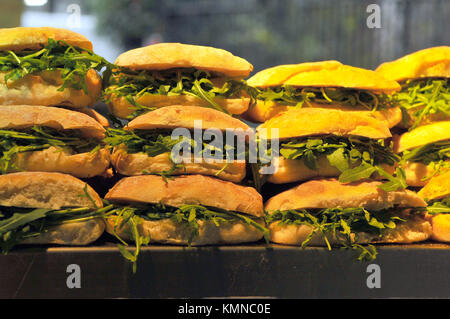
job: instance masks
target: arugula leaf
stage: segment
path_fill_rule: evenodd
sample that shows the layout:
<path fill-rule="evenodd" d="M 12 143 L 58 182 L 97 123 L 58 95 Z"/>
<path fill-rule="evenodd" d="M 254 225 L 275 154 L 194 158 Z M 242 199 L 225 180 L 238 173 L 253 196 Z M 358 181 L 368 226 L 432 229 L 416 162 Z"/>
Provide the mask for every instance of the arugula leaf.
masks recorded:
<path fill-rule="evenodd" d="M 210 208 L 200 205 L 184 205 L 177 207 L 168 206 L 160 203 L 161 204 L 150 204 L 131 206 L 122 206 L 116 205 L 104 215 L 104 218 L 111 218 L 116 219 L 113 230 L 115 237 L 123 244 L 118 244 L 119 250 L 124 257 L 126 259 L 133 263 L 133 272 L 136 272 L 136 266 L 140 248 L 141 245 L 147 245 L 150 241 L 151 237 L 145 237 L 139 233 L 137 226 L 144 220 L 156 221 L 164 219 L 170 219 L 178 223 L 184 224 L 190 231 L 188 242 L 189 247 L 199 234 L 199 220 L 212 221 L 218 228 L 222 224 L 237 221 L 241 221 L 259 230 L 263 233 L 267 243 L 269 239 L 269 230 L 255 221 L 252 217 L 247 216 L 242 213 L 228 211 L 215 208 Z M 117 234 L 117 230 L 124 226 L 127 223 L 131 231 L 131 236 L 135 242 L 136 248 L 133 255 L 126 249 L 127 243 Z"/>
<path fill-rule="evenodd" d="M 384 141 L 375 141 L 367 138 L 352 136 L 347 138 L 343 137 L 330 135 L 321 137 L 312 137 L 301 139 L 292 139 L 286 142 L 280 143 L 279 152 L 286 159 L 302 160 L 309 169 L 316 170 L 319 168 L 318 158 L 325 155 L 329 163 L 340 171 L 339 181 L 343 183 L 347 183 L 369 178 L 376 172 L 390 181 L 385 184 L 381 185 L 380 188 L 387 190 L 401 189 L 406 188 L 406 183 L 401 170 L 397 171 L 395 177 L 385 171 L 380 165 L 385 164 L 391 166 L 400 161 L 400 157 L 394 153 L 391 147 L 384 146 Z M 360 162 L 359 166 L 350 168 L 350 164 Z"/>
<path fill-rule="evenodd" d="M 113 73 L 109 85 L 105 90 L 103 97 L 106 102 L 110 102 L 113 96 L 123 97 L 132 105 L 135 112 L 127 119 L 132 119 L 139 115 L 154 109 L 140 104 L 136 101 L 141 97 L 148 95 L 164 95 L 168 96 L 185 95 L 194 96 L 206 102 L 212 108 L 223 112 L 229 114 L 227 110 L 222 108 L 215 100 L 215 97 L 230 98 L 241 98 L 243 94 L 248 95 L 253 102 L 257 93 L 256 89 L 249 87 L 244 80 L 225 79 L 223 86 L 216 86 L 214 83 L 214 77 L 208 72 L 195 69 L 176 69 L 156 72 L 140 71 L 136 71 L 125 68 L 117 67 Z"/>
<path fill-rule="evenodd" d="M 308 246 L 311 240 L 314 235 L 320 235 L 327 245 L 330 251 L 332 248 L 328 236 L 332 236 L 340 247 L 347 249 L 351 249 L 359 252 L 358 260 L 363 261 L 370 261 L 375 259 L 377 254 L 375 247 L 371 245 L 365 246 L 358 244 L 358 233 L 367 233 L 377 238 L 381 238 L 387 229 L 394 229 L 398 223 L 405 222 L 406 220 L 394 215 L 392 210 L 369 211 L 361 207 L 356 208 L 337 208 L 315 209 L 308 209 L 276 211 L 266 215 L 266 222 L 268 225 L 277 221 L 281 225 L 307 225 L 312 227 L 312 231 L 302 244 L 302 248 Z"/>
<path fill-rule="evenodd" d="M 384 94 L 380 94 L 376 95 L 368 90 L 360 90 L 344 88 L 336 88 L 296 87 L 285 85 L 275 87 L 267 88 L 258 92 L 257 99 L 265 101 L 274 101 L 281 104 L 299 107 L 306 105 L 310 106 L 311 103 L 326 104 L 336 104 L 353 107 L 357 106 L 361 106 L 369 110 L 375 111 L 382 108 L 394 107 L 394 105 L 391 98 Z"/>
<path fill-rule="evenodd" d="M 394 94 L 392 98 L 394 103 L 398 103 L 404 112 L 404 122 L 412 122 L 410 129 L 411 130 L 415 128 L 421 124 L 427 115 L 437 114 L 442 113 L 450 118 L 450 94 L 449 79 L 435 78 L 427 78 L 421 79 L 408 80 L 402 83 L 402 89 L 399 93 Z M 412 118 L 409 116 L 408 111 L 412 111 Z"/>
<path fill-rule="evenodd" d="M 12 162 L 15 156 L 20 153 L 34 151 L 43 150 L 52 147 L 63 149 L 67 148 L 72 150 L 77 153 L 89 152 L 93 152 L 99 149 L 99 143 L 97 140 L 83 137 L 77 130 L 65 131 L 58 131 L 47 127 L 39 126 L 35 126 L 21 131 L 9 130 L 0 130 L 0 174 L 4 174 L 17 168 L 13 166 Z"/>
<path fill-rule="evenodd" d="M 49 227 L 69 223 L 84 221 L 95 218 L 101 217 L 113 207 L 111 205 L 103 208 L 96 209 L 86 208 L 67 208 L 56 210 L 37 208 L 39 209 L 28 208 L 8 207 L 0 206 L 0 248 L 3 253 L 7 253 L 11 249 L 26 238 L 35 237 L 47 231 Z"/>
<path fill-rule="evenodd" d="M 58 90 L 61 91 L 69 87 L 76 90 L 83 90 L 87 95 L 88 92 L 85 80 L 89 70 L 93 69 L 99 72 L 105 68 L 107 68 L 103 78 L 107 81 L 112 65 L 103 58 L 86 49 L 74 47 L 63 41 L 56 41 L 52 39 L 48 39 L 48 43 L 41 49 L 37 51 L 25 50 L 20 52 L 6 51 L 0 51 L 0 71 L 6 72 L 5 81 L 6 85 L 11 82 L 14 82 L 29 74 L 34 74 L 46 71 L 60 71 L 63 83 Z"/>
<path fill-rule="evenodd" d="M 450 140 L 446 140 L 448 141 L 444 141 L 427 144 L 426 145 L 409 150 L 404 151 L 402 154 L 402 158 L 401 163 L 410 162 L 419 162 L 425 165 L 429 165 L 434 168 L 434 172 L 429 176 L 424 177 L 423 180 L 427 180 L 434 176 L 438 174 L 445 169 L 450 169 Z"/>
<path fill-rule="evenodd" d="M 450 197 L 448 197 L 438 201 L 434 201 L 431 205 L 428 205 L 427 210 L 429 214 L 434 215 L 442 214 L 446 214 L 450 213 Z"/>

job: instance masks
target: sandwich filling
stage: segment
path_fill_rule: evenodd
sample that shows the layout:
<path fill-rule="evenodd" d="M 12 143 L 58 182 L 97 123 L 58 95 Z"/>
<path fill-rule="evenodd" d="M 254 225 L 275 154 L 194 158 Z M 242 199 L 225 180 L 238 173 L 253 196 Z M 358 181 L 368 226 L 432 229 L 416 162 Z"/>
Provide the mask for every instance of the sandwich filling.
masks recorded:
<path fill-rule="evenodd" d="M 395 103 L 399 104 L 403 111 L 403 121 L 405 125 L 412 123 L 410 130 L 411 130 L 419 126 L 428 115 L 437 115 L 441 114 L 450 118 L 450 92 L 449 79 L 435 78 L 427 78 L 421 79 L 407 80 L 401 84 L 402 90 L 392 96 Z"/>
<path fill-rule="evenodd" d="M 299 107 L 305 106 L 309 106 L 313 103 L 328 105 L 338 105 L 350 107 L 357 107 L 372 111 L 388 108 L 394 106 L 387 95 L 383 94 L 375 94 L 368 90 L 361 90 L 344 88 L 320 87 L 295 87 L 286 85 L 274 87 L 259 90 L 257 98 L 265 102 L 272 101 L 284 105 Z"/>
<path fill-rule="evenodd" d="M 0 206 L 0 249 L 3 253 L 7 253 L 16 245 L 27 239 L 38 237 L 48 231 L 50 228 L 68 223 L 82 222 L 96 218 L 101 218 L 105 212 L 111 209 L 111 206 L 100 208 L 76 207 L 67 207 L 56 210 L 41 208 L 25 208 Z M 85 188 L 85 194 L 79 196 L 86 196 L 95 204 L 94 200 L 90 196 L 87 191 L 87 185 Z"/>
<path fill-rule="evenodd" d="M 39 74 L 48 71 L 59 71 L 62 80 L 62 84 L 58 91 L 62 91 L 67 88 L 84 91 L 88 95 L 88 90 L 86 84 L 86 77 L 89 70 L 93 69 L 100 72 L 104 67 L 109 67 L 111 64 L 101 57 L 88 50 L 74 47 L 63 41 L 56 41 L 52 39 L 48 39 L 48 43 L 39 50 L 26 50 L 18 52 L 8 51 L 0 51 L 0 72 L 5 72 L 4 82 L 7 86 L 15 82 L 28 75 Z"/>
<path fill-rule="evenodd" d="M 346 248 L 356 250 L 359 254 L 358 260 L 370 261 L 376 259 L 377 251 L 373 245 L 364 246 L 357 242 L 363 234 L 370 236 L 370 241 L 373 242 L 381 241 L 386 232 L 394 229 L 400 224 L 405 222 L 413 216 L 424 219 L 424 211 L 419 208 L 396 208 L 374 211 L 370 211 L 362 207 L 355 208 L 342 208 L 308 209 L 288 210 L 272 212 L 266 216 L 266 221 L 268 225 L 277 222 L 279 226 L 288 225 L 305 225 L 311 227 L 311 232 L 301 245 L 303 247 L 308 246 L 313 236 L 320 236 L 324 241 L 330 251 L 334 244 Z"/>
<path fill-rule="evenodd" d="M 389 180 L 379 187 L 386 191 L 391 191 L 406 188 L 406 184 L 404 174 L 401 169 L 397 169 L 395 177 L 383 169 L 381 165 L 393 166 L 401 159 L 393 151 L 391 147 L 385 145 L 384 140 L 377 141 L 367 138 L 355 136 L 344 137 L 331 135 L 326 136 L 318 136 L 280 141 L 279 150 L 279 154 L 271 154 L 274 156 L 280 156 L 286 159 L 303 161 L 306 167 L 312 170 L 319 170 L 318 161 L 319 157 L 325 157 L 331 166 L 335 167 L 340 171 L 339 180 L 342 183 L 347 183 L 369 178 L 376 173 Z M 268 153 L 273 153 L 271 148 Z"/>
<path fill-rule="evenodd" d="M 429 204 L 427 208 L 428 213 L 432 215 L 445 214 L 450 214 L 450 197 L 447 197 L 442 199 L 429 202 Z"/>
<path fill-rule="evenodd" d="M 115 236 L 123 243 L 118 245 L 123 256 L 132 263 L 135 271 L 137 259 L 141 245 L 145 245 L 149 243 L 152 238 L 146 237 L 139 233 L 138 225 L 145 221 L 159 221 L 169 219 L 178 224 L 183 225 L 187 228 L 190 234 L 187 240 L 189 246 L 199 235 L 200 226 L 198 221 L 206 221 L 213 222 L 215 226 L 219 227 L 223 224 L 237 222 L 242 222 L 262 232 L 268 242 L 268 230 L 258 222 L 258 218 L 248 215 L 244 213 L 224 210 L 217 208 L 207 207 L 200 205 L 183 205 L 179 207 L 173 207 L 159 203 L 157 204 L 135 204 L 128 206 L 123 206 L 115 204 L 104 216 L 108 219 L 113 219 L 114 223 L 113 231 Z M 124 247 L 128 244 L 116 233 L 126 226 L 137 247 L 133 255 Z"/>
<path fill-rule="evenodd" d="M 434 172 L 429 176 L 425 176 L 423 180 L 427 180 L 432 177 L 440 173 L 445 170 L 450 169 L 450 140 L 447 140 L 428 144 L 409 150 L 404 151 L 402 155 L 402 162 L 416 162 L 421 163 L 432 168 Z"/>
<path fill-rule="evenodd" d="M 170 153 L 169 157 L 173 164 L 172 170 L 160 172 L 158 175 L 169 176 L 177 170 L 184 167 L 182 163 L 185 160 L 191 161 L 194 156 L 209 159 L 217 159 L 224 163 L 224 167 L 215 175 L 219 175 L 227 166 L 227 154 L 232 156 L 228 158 L 245 158 L 246 149 L 240 150 L 237 143 L 229 144 L 225 139 L 219 143 L 222 147 L 215 146 L 214 143 L 208 143 L 184 136 L 172 137 L 172 130 L 159 129 L 153 130 L 136 130 L 132 131 L 119 128 L 106 129 L 106 137 L 103 141 L 111 147 L 124 147 L 127 153 L 131 154 L 136 153 L 146 153 L 150 158 L 165 153 Z M 172 151 L 176 147 L 181 152 Z M 238 152 L 244 152 L 244 154 L 239 155 Z M 186 150 L 189 154 L 182 153 Z"/>
<path fill-rule="evenodd" d="M 161 71 L 132 70 L 123 68 L 118 68 L 105 91 L 104 95 L 108 101 L 113 97 L 122 97 L 133 106 L 134 111 L 128 118 L 133 119 L 139 115 L 155 109 L 155 108 L 143 105 L 138 102 L 138 98 L 148 95 L 175 96 L 173 95 L 187 95 L 196 97 L 206 102 L 212 108 L 224 112 L 228 114 L 229 112 L 219 105 L 214 98 L 232 99 L 230 98 L 239 99 L 245 97 L 254 98 L 256 94 L 256 90 L 248 86 L 244 80 L 240 80 L 216 76 L 206 71 L 191 68 L 181 69 L 173 69 Z"/>
<path fill-rule="evenodd" d="M 97 139 L 83 137 L 81 133 L 77 130 L 72 130 L 60 131 L 44 126 L 34 126 L 29 128 L 18 130 L 14 130 L 6 129 L 0 130 L 0 174 L 4 174 L 12 171 L 21 170 L 13 164 L 17 155 L 26 152 L 39 151 L 54 147 L 62 151 L 67 151 L 70 153 L 87 153 L 85 152 L 96 153 L 101 147 Z"/>

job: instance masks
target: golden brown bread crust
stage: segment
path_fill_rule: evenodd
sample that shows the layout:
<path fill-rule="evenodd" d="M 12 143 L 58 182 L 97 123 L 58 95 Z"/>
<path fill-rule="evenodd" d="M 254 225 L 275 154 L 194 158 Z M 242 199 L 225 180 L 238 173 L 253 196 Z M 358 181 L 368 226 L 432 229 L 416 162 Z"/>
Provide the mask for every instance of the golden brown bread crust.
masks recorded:
<path fill-rule="evenodd" d="M 243 78 L 248 76 L 253 69 L 253 67 L 249 62 L 222 49 L 204 46 L 175 43 L 161 43 L 131 50 L 121 54 L 115 61 L 116 65 L 133 69 L 158 70 L 164 70 L 176 68 L 194 68 L 213 72 L 231 77 Z"/>
<path fill-rule="evenodd" d="M 86 153 L 73 154 L 70 150 L 64 150 L 53 147 L 39 151 L 25 152 L 17 154 L 11 162 L 12 166 L 9 172 L 26 171 L 55 172 L 69 174 L 79 178 L 89 178 L 95 176 L 102 175 L 106 172 L 110 165 L 110 151 L 107 149 L 101 149 L 92 154 Z"/>
<path fill-rule="evenodd" d="M 9 106 L 0 106 L 0 129 L 5 129 L 18 130 L 32 127 L 32 126 L 36 125 L 48 127 L 58 130 L 79 130 L 85 137 L 94 138 L 99 140 L 104 138 L 105 129 L 94 119 L 82 113 L 55 107 L 20 105 L 13 105 Z"/>
<path fill-rule="evenodd" d="M 62 40 L 66 42 L 70 45 L 78 47 L 92 51 L 93 47 L 91 42 L 86 37 L 82 35 L 66 29 L 49 27 L 19 27 L 15 28 L 4 28 L 0 29 L 0 50 L 6 50 L 19 51 L 27 49 L 36 50 L 40 49 L 48 43 L 48 39 L 50 38 L 56 41 Z"/>
<path fill-rule="evenodd" d="M 431 217 L 432 230 L 432 234 L 431 238 L 436 241 L 449 243 L 450 241 L 450 214 L 440 214 L 435 216 Z"/>
<path fill-rule="evenodd" d="M 95 110 L 90 108 L 83 108 L 78 110 L 76 110 L 87 115 L 93 118 L 98 122 L 104 127 L 110 127 L 110 124 L 107 118 L 102 115 Z"/>
<path fill-rule="evenodd" d="M 404 170 L 406 178 L 406 182 L 408 186 L 417 187 L 421 187 L 426 185 L 430 181 L 430 177 L 436 174 L 436 169 L 438 169 L 437 165 L 433 163 L 426 165 L 420 162 L 407 162 L 401 165 Z M 445 172 L 449 170 L 445 168 L 441 168 L 441 172 Z"/>
<path fill-rule="evenodd" d="M 38 172 L 22 172 L 0 175 L 0 206 L 37 208 L 58 209 L 65 207 L 86 207 L 95 208 L 93 201 L 97 207 L 103 207 L 102 201 L 98 194 L 88 185 L 84 182 L 70 175 L 58 173 Z M 85 187 L 89 195 L 90 199 L 86 196 Z"/>
<path fill-rule="evenodd" d="M 433 231 L 429 221 L 415 216 L 402 223 L 399 223 L 395 229 L 387 229 L 381 238 L 367 233 L 360 232 L 351 234 L 352 242 L 363 244 L 376 243 L 410 243 L 423 241 L 428 239 Z M 279 225 L 279 222 L 273 222 L 269 226 L 271 241 L 276 243 L 290 245 L 301 245 L 312 233 L 312 227 L 307 225 Z M 321 233 L 317 233 L 313 235 L 308 243 L 308 246 L 328 246 Z M 333 234 L 325 234 L 331 245 L 336 245 L 340 243 Z"/>
<path fill-rule="evenodd" d="M 444 198 L 450 196 L 450 171 L 440 175 L 436 176 L 430 179 L 426 186 L 423 187 L 417 194 L 428 201 L 433 200 Z"/>
<path fill-rule="evenodd" d="M 402 120 L 402 112 L 399 107 L 395 107 L 384 109 L 377 111 L 368 111 L 361 107 L 349 107 L 337 105 L 329 105 L 325 104 L 311 103 L 311 106 L 303 105 L 303 108 L 314 107 L 328 109 L 335 109 L 350 112 L 363 112 L 368 115 L 377 118 L 377 119 L 387 121 L 389 128 L 391 128 L 399 124 Z M 256 103 L 245 112 L 242 117 L 251 121 L 262 123 L 267 121 L 276 115 L 285 111 L 296 108 L 295 106 L 290 106 L 271 101 L 267 101 L 257 100 Z"/>
<path fill-rule="evenodd" d="M 235 221 L 227 223 L 223 223 L 218 227 L 211 221 L 198 220 L 200 234 L 191 242 L 191 246 L 226 244 L 233 244 L 259 241 L 263 236 L 262 232 L 251 226 L 241 221 Z M 150 238 L 150 243 L 157 243 L 181 245 L 188 245 L 192 230 L 184 223 L 180 223 L 167 219 L 156 221 L 150 221 L 141 219 L 141 223 L 137 225 L 139 234 Z M 106 220 L 106 231 L 113 235 L 117 235 L 121 238 L 127 241 L 134 241 L 128 224 L 124 224 L 123 227 L 119 227 L 121 220 L 116 217 L 111 217 Z M 256 221 L 264 227 L 264 220 L 261 218 Z"/>
<path fill-rule="evenodd" d="M 88 95 L 82 90 L 78 90 L 70 88 L 66 88 L 62 91 L 58 90 L 63 84 L 60 71 L 45 71 L 27 75 L 20 79 L 13 82 L 8 80 L 8 86 L 4 82 L 5 75 L 9 72 L 0 72 L 0 105 L 34 105 L 57 106 L 63 106 L 75 109 L 92 106 L 98 99 L 100 95 L 102 87 L 101 80 L 95 70 L 92 69 L 87 72 L 85 81 L 88 92 Z"/>
<path fill-rule="evenodd" d="M 348 66 L 336 61 L 322 61 L 320 62 L 313 62 L 303 63 L 296 65 L 281 65 L 258 72 L 247 81 L 249 85 L 261 88 L 273 87 L 283 85 L 288 85 L 298 87 L 337 87 L 357 89 L 368 90 L 377 92 L 392 93 L 400 90 L 400 85 L 394 81 L 385 79 L 374 71 Z"/>
<path fill-rule="evenodd" d="M 321 108 L 300 108 L 286 111 L 275 116 L 257 128 L 260 138 L 267 139 L 271 139 L 271 128 L 278 128 L 280 139 L 296 138 L 317 135 L 326 135 L 331 134 L 335 135 L 348 136 L 352 135 L 365 137 L 373 139 L 384 139 L 392 136 L 386 122 L 377 119 L 362 112 L 354 112 L 350 113 L 345 111 Z"/>
<path fill-rule="evenodd" d="M 165 180 L 160 176 L 148 175 L 123 178 L 106 194 L 105 198 L 113 202 L 161 203 L 167 205 L 175 207 L 179 207 L 186 204 L 193 204 L 214 207 L 231 211 L 235 211 L 244 213 L 258 217 L 264 216 L 262 200 L 261 196 L 254 188 L 238 185 L 210 177 L 199 175 L 187 175 Z"/>
<path fill-rule="evenodd" d="M 267 181 L 276 184 L 281 184 L 308 180 L 319 177 L 338 177 L 341 173 L 338 169 L 330 164 L 326 156 L 320 156 L 317 158 L 318 164 L 318 170 L 312 170 L 306 166 L 303 160 L 287 159 L 281 156 L 278 159 L 278 166 L 273 174 L 272 174 L 267 177 Z M 382 168 L 392 175 L 396 171 L 394 167 L 382 164 Z M 352 168 L 360 165 L 359 161 L 352 163 L 349 160 L 349 167 Z M 373 177 L 378 179 L 378 177 Z"/>
<path fill-rule="evenodd" d="M 394 150 L 398 153 L 418 147 L 420 147 L 432 143 L 448 140 L 450 139 L 450 121 L 443 121 L 421 126 L 420 126 L 409 132 L 405 133 L 398 138 L 395 139 Z"/>
<path fill-rule="evenodd" d="M 245 131 L 250 128 L 245 123 L 231 116 L 219 111 L 213 109 L 196 106 L 189 106 L 174 105 L 148 112 L 140 116 L 129 122 L 126 128 L 132 130 L 169 129 L 181 128 L 194 129 L 194 122 L 197 120 L 201 120 L 203 129 L 214 128 L 224 131 L 227 129 L 241 129 Z"/>
<path fill-rule="evenodd" d="M 387 79 L 398 81 L 402 81 L 410 79 L 433 77 L 450 77 L 450 46 L 440 46 L 425 49 L 412 53 L 390 62 L 386 62 L 380 65 L 375 71 Z"/>
<path fill-rule="evenodd" d="M 315 180 L 304 183 L 270 198 L 265 204 L 265 210 L 269 212 L 278 210 L 282 210 L 316 208 L 332 208 L 337 207 L 346 208 L 363 207 L 369 210 L 378 210 L 387 209 L 395 206 L 400 207 L 426 207 L 426 204 L 420 196 L 409 190 L 405 190 L 386 192 L 378 187 L 381 183 L 376 181 L 362 182 L 344 184 L 340 183 L 335 179 L 325 179 L 321 180 Z"/>
<path fill-rule="evenodd" d="M 145 95 L 136 99 L 136 102 L 144 106 L 157 108 L 166 107 L 172 105 L 200 106 L 205 107 L 210 107 L 209 103 L 197 97 L 185 95 L 176 95 L 172 96 L 160 95 Z M 215 97 L 213 100 L 220 106 L 232 114 L 239 115 L 245 112 L 249 108 L 250 102 L 250 98 L 227 98 Z M 111 101 L 108 105 L 109 111 L 119 118 L 125 119 L 131 115 L 136 110 L 134 106 L 127 101 L 124 97 L 118 97 L 115 95 L 111 95 Z"/>
<path fill-rule="evenodd" d="M 81 246 L 90 244 L 97 240 L 103 233 L 105 229 L 105 222 L 100 218 L 90 220 L 63 224 L 56 226 L 50 227 L 45 233 L 41 233 L 38 237 L 33 237 L 23 240 L 20 244 L 49 244 L 66 245 Z"/>
<path fill-rule="evenodd" d="M 170 175 L 193 174 L 197 174 L 214 176 L 220 179 L 238 183 L 242 181 L 246 174 L 246 167 L 245 162 L 221 163 L 207 163 L 204 161 L 201 163 L 182 163 L 183 167 L 178 168 L 172 171 L 174 164 L 170 159 L 170 153 L 165 153 L 152 157 L 144 153 L 127 154 L 123 148 L 116 148 L 113 152 L 111 158 L 112 164 L 118 173 L 127 176 L 143 175 L 144 170 L 146 174 L 159 174 L 170 171 Z"/>

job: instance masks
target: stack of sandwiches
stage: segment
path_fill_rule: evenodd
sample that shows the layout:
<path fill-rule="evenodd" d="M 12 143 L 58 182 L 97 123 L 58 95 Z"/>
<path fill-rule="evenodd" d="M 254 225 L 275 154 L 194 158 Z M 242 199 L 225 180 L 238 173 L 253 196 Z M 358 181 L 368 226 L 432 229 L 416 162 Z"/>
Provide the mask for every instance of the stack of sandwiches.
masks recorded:
<path fill-rule="evenodd" d="M 106 174 L 110 165 L 110 152 L 104 146 L 105 128 L 107 121 L 92 108 L 102 92 L 102 81 L 98 72 L 108 65 L 105 60 L 92 52 L 92 43 L 82 35 L 67 30 L 54 28 L 14 28 L 0 30 L 0 216 L 0 245 L 4 253 L 17 244 L 47 244 L 84 245 L 94 242 L 101 236 L 105 228 L 102 216 L 106 210 L 100 197 L 83 179 Z"/>
<path fill-rule="evenodd" d="M 258 137 L 276 146 L 270 149 L 270 153 L 278 158 L 278 168 L 266 179 L 271 184 L 302 183 L 270 198 L 265 204 L 265 208 L 272 241 L 281 244 L 302 245 L 325 245 L 330 248 L 335 244 L 360 250 L 360 258 L 373 258 L 377 253 L 373 246 L 363 247 L 362 244 L 381 243 L 410 243 L 427 239 L 431 233 L 431 227 L 424 214 L 425 202 L 413 192 L 405 190 L 407 186 L 403 171 L 397 168 L 401 158 L 393 152 L 391 129 L 401 121 L 401 110 L 393 101 L 392 94 L 400 90 L 399 83 L 385 78 L 373 71 L 347 66 L 335 61 L 319 62 L 277 66 L 261 71 L 248 80 L 249 84 L 258 87 L 257 105 L 246 113 L 247 118 L 265 122 L 258 127 Z M 278 129 L 278 135 L 273 136 L 273 129 Z"/>
<path fill-rule="evenodd" d="M 0 29 L 0 249 L 7 251 L 17 244 L 87 245 L 96 241 L 105 232 L 117 241 L 121 254 L 136 266 L 140 246 L 148 244 L 215 245 L 257 242 L 264 238 L 278 244 L 305 246 L 340 246 L 358 251 L 360 260 L 373 259 L 377 254 L 374 243 L 413 243 L 429 239 L 450 242 L 449 197 L 450 122 L 448 104 L 449 47 L 427 49 L 382 65 L 375 72 L 330 61 L 277 66 L 261 71 L 246 81 L 253 69 L 249 62 L 222 49 L 176 43 L 161 43 L 125 52 L 112 65 L 92 52 L 92 43 L 83 36 L 67 30 L 51 28 Z M 106 191 L 94 188 L 90 179 L 97 176 L 116 181 Z M 108 105 L 112 124 L 96 112 L 93 107 L 100 98 Z M 259 190 L 263 179 L 263 193 L 270 194 L 264 202 Z M 247 121 L 260 124 L 255 132 Z M 268 157 L 275 170 L 267 170 Z M 133 241 L 136 249 L 127 248 Z"/>

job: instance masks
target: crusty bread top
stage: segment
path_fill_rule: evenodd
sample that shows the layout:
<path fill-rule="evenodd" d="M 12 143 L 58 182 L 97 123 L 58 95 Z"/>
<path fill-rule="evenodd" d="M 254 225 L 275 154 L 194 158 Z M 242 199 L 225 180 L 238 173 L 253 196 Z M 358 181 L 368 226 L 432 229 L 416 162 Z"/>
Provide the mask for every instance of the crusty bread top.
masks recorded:
<path fill-rule="evenodd" d="M 47 44 L 49 38 L 57 41 L 61 40 L 66 42 L 70 45 L 78 47 L 92 51 L 93 47 L 91 42 L 86 37 L 82 35 L 66 29 L 49 27 L 19 27 L 15 28 L 4 28 L 0 29 L 0 50 L 8 50 L 19 51 L 27 49 L 36 50 Z"/>
<path fill-rule="evenodd" d="M 322 180 L 315 180 L 307 182 L 281 193 L 269 199 L 265 205 L 265 210 L 269 212 L 277 210 L 326 208 L 350 208 L 363 207 L 369 210 L 380 210 L 389 208 L 394 206 L 403 207 L 425 207 L 426 203 L 415 193 L 409 190 L 386 192 L 377 187 L 382 183 L 374 181 L 343 184 L 335 179 L 324 179 Z"/>
<path fill-rule="evenodd" d="M 134 49 L 121 54 L 115 61 L 116 65 L 133 69 L 146 70 L 164 70 L 176 68 L 195 68 L 201 70 L 211 71 L 231 77 L 247 77 L 253 69 L 252 65 L 244 59 L 236 56 L 225 50 L 212 47 L 175 43 L 160 43 L 140 48 Z"/>
<path fill-rule="evenodd" d="M 428 125 L 420 126 L 409 132 L 405 133 L 396 141 L 395 146 L 395 151 L 399 153 L 407 150 L 433 143 L 450 139 L 450 121 L 443 121 L 434 123 Z"/>
<path fill-rule="evenodd" d="M 58 209 L 65 207 L 103 207 L 102 201 L 97 193 L 91 187 L 84 182 L 70 175 L 58 173 L 38 172 L 21 172 L 9 174 L 0 175 L 0 206 Z M 87 192 L 91 198 L 90 200 L 84 190 L 87 185 Z"/>
<path fill-rule="evenodd" d="M 276 115 L 258 127 L 257 130 L 260 137 L 264 139 L 273 139 L 271 132 L 271 128 L 278 128 L 279 132 L 279 138 L 282 139 L 320 135 L 326 135 L 330 134 L 344 136 L 350 136 L 352 135 L 366 137 L 373 139 L 382 139 L 392 137 L 387 122 L 375 118 L 362 112 L 348 112 L 336 109 L 320 108 L 293 108 L 285 112 Z"/>
<path fill-rule="evenodd" d="M 207 206 L 232 211 L 240 212 L 259 217 L 264 216 L 262 197 L 254 188 L 246 187 L 211 177 L 200 175 L 188 175 L 164 180 L 161 176 L 149 175 L 128 177 L 121 180 L 109 191 L 105 197 L 108 201 L 123 203 L 151 203 L 155 204 L 160 203 L 175 207 L 179 207 L 183 205 L 190 204 Z"/>
<path fill-rule="evenodd" d="M 432 200 L 439 199 L 450 196 L 450 171 L 441 175 L 436 176 L 430 179 L 426 185 L 418 192 L 419 196 L 420 196 L 426 200 Z"/>
<path fill-rule="evenodd" d="M 390 62 L 386 62 L 380 65 L 376 70 L 379 74 L 388 79 L 398 81 L 403 81 L 407 79 L 411 79 L 431 77 L 450 77 L 450 46 L 442 46 L 438 47 L 434 47 L 421 50 L 402 57 L 396 60 Z"/>
<path fill-rule="evenodd" d="M 0 129 L 22 129 L 31 127 L 35 125 L 45 126 L 59 130 L 78 130 L 86 137 L 90 137 L 98 139 L 103 139 L 105 130 L 99 122 L 87 115 L 82 113 L 55 107 L 41 106 L 15 105 L 10 105 L 8 106 L 0 106 Z"/>
<path fill-rule="evenodd" d="M 385 79 L 374 71 L 345 65 L 337 61 L 323 61 L 319 62 L 311 62 L 294 65 L 282 65 L 263 70 L 254 75 L 247 81 L 249 85 L 261 88 L 273 87 L 283 85 L 287 85 L 299 87 L 337 87 L 368 90 L 377 92 L 392 93 L 401 89 L 399 84 L 394 81 Z"/>
<path fill-rule="evenodd" d="M 191 106 L 173 105 L 154 110 L 137 117 L 128 124 L 127 128 L 131 130 L 164 129 L 171 129 L 181 127 L 183 128 L 194 129 L 194 121 L 201 121 L 202 129 L 214 128 L 222 130 L 231 129 L 241 129 L 246 130 L 250 128 L 242 121 L 220 111 L 214 109 L 196 106 Z"/>

